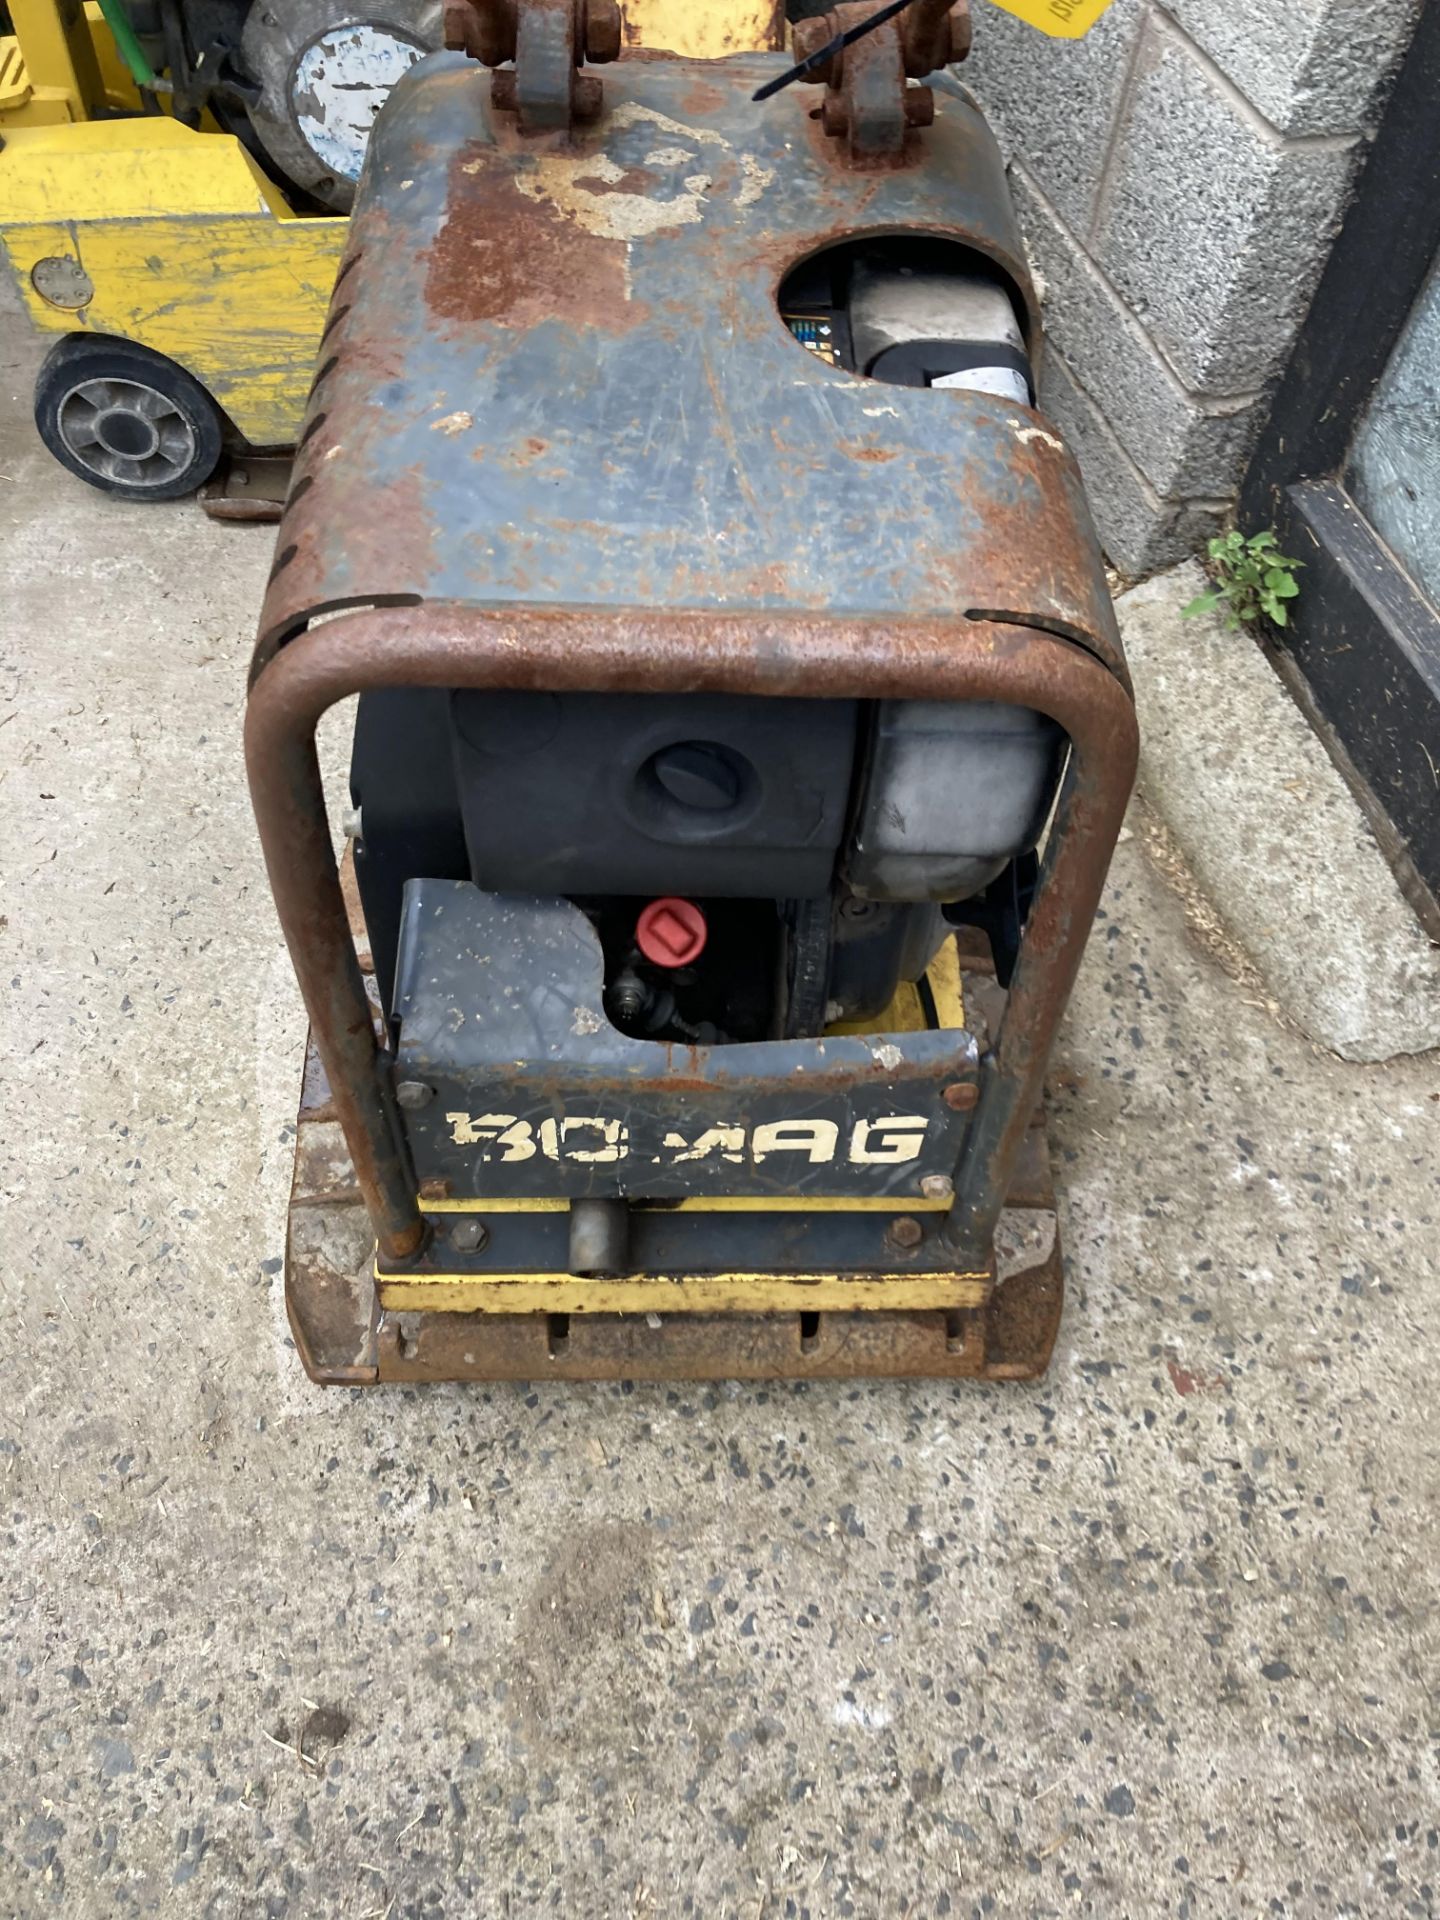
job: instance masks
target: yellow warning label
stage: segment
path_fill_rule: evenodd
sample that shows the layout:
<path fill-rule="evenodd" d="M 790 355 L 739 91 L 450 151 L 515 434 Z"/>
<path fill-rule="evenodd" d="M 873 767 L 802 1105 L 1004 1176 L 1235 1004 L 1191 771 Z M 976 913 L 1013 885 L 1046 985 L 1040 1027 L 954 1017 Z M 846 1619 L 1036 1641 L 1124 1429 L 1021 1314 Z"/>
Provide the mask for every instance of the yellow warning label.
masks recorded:
<path fill-rule="evenodd" d="M 993 0 L 996 5 L 1022 19 L 1045 34 L 1055 37 L 1080 38 L 1091 29 L 1112 3 L 1112 0 Z"/>

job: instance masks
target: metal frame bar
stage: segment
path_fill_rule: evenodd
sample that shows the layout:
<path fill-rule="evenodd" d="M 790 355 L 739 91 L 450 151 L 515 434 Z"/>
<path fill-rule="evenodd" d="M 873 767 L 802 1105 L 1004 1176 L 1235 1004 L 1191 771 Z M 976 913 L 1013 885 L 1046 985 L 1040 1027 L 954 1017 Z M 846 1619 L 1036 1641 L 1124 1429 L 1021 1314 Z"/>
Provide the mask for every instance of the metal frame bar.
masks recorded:
<path fill-rule="evenodd" d="M 1072 752 L 994 1053 L 982 1063 L 981 1095 L 960 1161 L 945 1240 L 963 1271 L 987 1262 L 998 1216 L 1041 1091 L 1046 1062 L 1083 953 L 1134 778 L 1139 739 L 1130 693 L 1108 668 L 1077 644 L 1047 631 L 965 618 L 906 622 L 791 615 L 479 607 L 433 603 L 352 611 L 257 651 L 245 724 L 248 777 L 272 892 L 384 1266 L 402 1266 L 420 1251 L 427 1232 L 351 935 L 330 832 L 314 734 L 322 714 L 343 698 L 386 686 L 749 694 L 767 697 L 910 698 L 994 701 L 1043 711 L 1067 732 Z"/>

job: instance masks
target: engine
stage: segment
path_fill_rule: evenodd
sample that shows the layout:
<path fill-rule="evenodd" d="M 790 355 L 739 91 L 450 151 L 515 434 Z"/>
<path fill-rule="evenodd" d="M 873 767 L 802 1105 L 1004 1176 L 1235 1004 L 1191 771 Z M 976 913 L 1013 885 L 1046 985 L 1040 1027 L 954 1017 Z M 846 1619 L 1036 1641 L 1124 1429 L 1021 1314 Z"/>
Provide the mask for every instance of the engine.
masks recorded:
<path fill-rule="evenodd" d="M 878 1017 L 903 981 L 919 981 L 950 926 L 971 921 L 991 936 L 1002 984 L 1008 980 L 1034 878 L 1034 850 L 1052 804 L 1065 750 L 1060 730 L 1037 712 L 988 702 L 809 700 L 782 702 L 733 696 L 398 690 L 361 699 L 351 776 L 359 884 L 383 990 L 391 998 L 405 882 L 420 874 L 469 880 L 487 892 L 564 895 L 584 911 L 604 947 L 606 1012 L 630 1035 L 707 1044 L 818 1034 L 828 1026 Z M 999 275 L 965 247 L 932 240 L 890 238 L 828 249 L 790 272 L 778 291 L 780 314 L 797 341 L 827 363 L 877 382 L 956 395 L 969 391 L 1031 404 L 1031 371 L 1014 294 Z"/>

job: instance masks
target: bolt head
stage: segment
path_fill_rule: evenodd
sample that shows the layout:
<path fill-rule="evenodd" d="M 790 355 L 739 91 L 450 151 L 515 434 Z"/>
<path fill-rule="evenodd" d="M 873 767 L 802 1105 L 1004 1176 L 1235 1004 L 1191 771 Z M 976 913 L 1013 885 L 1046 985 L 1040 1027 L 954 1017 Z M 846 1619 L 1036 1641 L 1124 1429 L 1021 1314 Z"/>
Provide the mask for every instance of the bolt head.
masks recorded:
<path fill-rule="evenodd" d="M 621 51 L 623 30 L 621 10 L 616 0 L 588 0 L 585 9 L 585 55 L 592 63 L 603 64 L 617 59 Z"/>
<path fill-rule="evenodd" d="M 924 1238 L 924 1229 L 918 1220 L 910 1216 L 900 1216 L 892 1222 L 889 1232 L 889 1237 L 894 1244 L 902 1249 L 911 1250 L 919 1246 Z"/>
<path fill-rule="evenodd" d="M 958 64 L 967 59 L 971 50 L 973 38 L 973 24 L 968 4 L 953 5 L 948 17 L 948 58 L 946 64 Z"/>
<path fill-rule="evenodd" d="M 396 1090 L 397 1103 L 404 1111 L 417 1111 L 428 1105 L 435 1095 L 435 1089 L 426 1083 L 413 1080 L 406 1080 L 398 1083 Z"/>
<path fill-rule="evenodd" d="M 483 1221 L 473 1216 L 461 1216 L 454 1221 L 449 1234 L 450 1243 L 459 1252 L 479 1252 L 487 1244 L 489 1236 L 488 1230 Z"/>
<path fill-rule="evenodd" d="M 973 1110 L 979 1102 L 979 1088 L 975 1082 L 960 1082 L 946 1087 L 942 1094 L 945 1104 L 955 1111 L 965 1112 Z"/>
<path fill-rule="evenodd" d="M 927 127 L 933 124 L 935 108 L 933 90 L 927 87 L 906 87 L 903 100 L 905 122 L 908 127 L 917 128 Z"/>
<path fill-rule="evenodd" d="M 443 10 L 443 41 L 447 49 L 471 53 L 474 15 L 467 0 L 446 0 Z"/>
<path fill-rule="evenodd" d="M 952 1178 L 942 1175 L 931 1175 L 921 1178 L 920 1190 L 924 1197 L 934 1200 L 947 1200 L 953 1197 L 954 1187 Z"/>

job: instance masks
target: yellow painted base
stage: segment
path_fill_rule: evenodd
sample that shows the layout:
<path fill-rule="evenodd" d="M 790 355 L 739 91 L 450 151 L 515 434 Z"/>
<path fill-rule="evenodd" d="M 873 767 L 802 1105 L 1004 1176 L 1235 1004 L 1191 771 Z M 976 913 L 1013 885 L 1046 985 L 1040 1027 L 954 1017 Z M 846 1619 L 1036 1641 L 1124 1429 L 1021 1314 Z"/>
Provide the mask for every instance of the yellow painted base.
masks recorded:
<path fill-rule="evenodd" d="M 525 1313 L 790 1313 L 800 1311 L 844 1312 L 855 1309 L 903 1311 L 977 1308 L 986 1305 L 992 1288 L 989 1274 L 932 1274 L 896 1273 L 867 1275 L 746 1273 L 672 1276 L 645 1275 L 607 1279 L 548 1273 L 446 1274 L 404 1277 L 383 1274 L 377 1266 L 375 1274 L 381 1307 L 390 1312 Z"/>
<path fill-rule="evenodd" d="M 912 1199 L 896 1196 L 874 1197 L 819 1196 L 808 1194 L 783 1196 L 747 1196 L 729 1195 L 685 1198 L 677 1202 L 639 1201 L 632 1204 L 635 1212 L 688 1212 L 755 1213 L 834 1212 L 907 1214 L 948 1210 L 950 1196 L 931 1198 L 917 1194 Z M 420 1211 L 426 1216 L 568 1212 L 571 1202 L 566 1198 L 481 1198 L 421 1200 Z"/>

